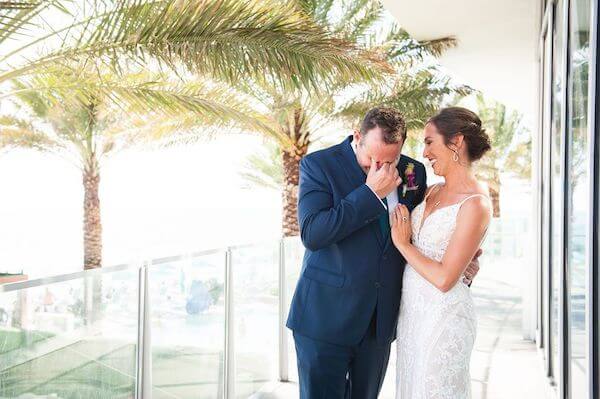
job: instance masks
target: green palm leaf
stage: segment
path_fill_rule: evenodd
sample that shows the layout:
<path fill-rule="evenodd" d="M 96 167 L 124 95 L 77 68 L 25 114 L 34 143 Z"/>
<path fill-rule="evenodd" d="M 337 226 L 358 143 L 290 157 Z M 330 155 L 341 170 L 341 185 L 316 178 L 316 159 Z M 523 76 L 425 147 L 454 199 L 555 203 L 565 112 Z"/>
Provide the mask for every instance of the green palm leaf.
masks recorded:
<path fill-rule="evenodd" d="M 30 121 L 22 119 L 18 117 L 9 115 L 0 115 L 0 150 L 7 150 L 13 148 L 30 148 L 41 151 L 53 151 L 61 148 L 61 144 L 51 138 L 45 133 L 37 129 Z"/>
<path fill-rule="evenodd" d="M 120 0 L 111 8 L 72 25 L 63 47 L 0 72 L 0 82 L 26 74 L 35 73 L 50 65 L 83 57 L 102 57 L 106 62 L 123 69 L 132 61 L 146 64 L 150 59 L 177 71 L 180 64 L 195 73 L 208 74 L 233 82 L 248 76 L 271 76 L 287 86 L 323 83 L 335 78 L 356 79 L 357 75 L 367 79 L 379 72 L 372 65 L 385 69 L 386 64 L 373 55 L 356 58 L 358 50 L 352 43 L 332 37 L 291 5 L 284 6 L 273 0 L 254 1 L 248 0 L 213 0 L 191 1 L 168 0 L 158 1 Z M 39 45 L 55 40 L 66 32 L 58 31 L 45 37 Z M 6 62 L 19 57 L 19 51 L 15 51 Z M 28 43 L 21 48 L 29 48 Z"/>

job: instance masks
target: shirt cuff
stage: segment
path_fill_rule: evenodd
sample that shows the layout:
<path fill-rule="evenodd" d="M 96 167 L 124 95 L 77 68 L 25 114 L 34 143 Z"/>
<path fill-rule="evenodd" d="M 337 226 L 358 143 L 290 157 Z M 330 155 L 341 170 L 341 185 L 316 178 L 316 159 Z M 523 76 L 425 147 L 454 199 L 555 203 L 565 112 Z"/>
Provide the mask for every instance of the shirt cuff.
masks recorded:
<path fill-rule="evenodd" d="M 365 184 L 371 191 L 374 194 L 386 211 L 388 210 L 385 204 L 381 198 L 379 198 L 379 197 L 372 188 L 365 183 Z"/>

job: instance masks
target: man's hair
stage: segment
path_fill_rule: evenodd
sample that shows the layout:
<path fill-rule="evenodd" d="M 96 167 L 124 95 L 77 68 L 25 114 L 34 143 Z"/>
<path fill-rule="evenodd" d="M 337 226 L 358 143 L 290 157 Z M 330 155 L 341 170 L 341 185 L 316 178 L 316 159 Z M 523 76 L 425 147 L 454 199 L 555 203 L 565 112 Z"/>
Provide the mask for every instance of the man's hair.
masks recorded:
<path fill-rule="evenodd" d="M 383 135 L 383 139 L 386 144 L 396 144 L 405 140 L 407 134 L 405 121 L 401 114 L 393 108 L 385 107 L 377 107 L 368 111 L 361 124 L 360 130 L 361 134 L 366 135 L 371 130 L 378 127 L 382 130 Z"/>

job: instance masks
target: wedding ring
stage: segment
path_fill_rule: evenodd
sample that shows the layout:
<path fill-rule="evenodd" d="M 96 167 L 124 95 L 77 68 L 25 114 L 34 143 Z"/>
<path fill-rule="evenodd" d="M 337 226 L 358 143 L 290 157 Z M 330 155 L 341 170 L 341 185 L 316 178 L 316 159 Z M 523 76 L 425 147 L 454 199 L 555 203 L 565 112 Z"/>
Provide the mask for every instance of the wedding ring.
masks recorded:
<path fill-rule="evenodd" d="M 403 216 L 402 219 L 403 222 L 406 222 L 407 221 L 407 217 Z"/>

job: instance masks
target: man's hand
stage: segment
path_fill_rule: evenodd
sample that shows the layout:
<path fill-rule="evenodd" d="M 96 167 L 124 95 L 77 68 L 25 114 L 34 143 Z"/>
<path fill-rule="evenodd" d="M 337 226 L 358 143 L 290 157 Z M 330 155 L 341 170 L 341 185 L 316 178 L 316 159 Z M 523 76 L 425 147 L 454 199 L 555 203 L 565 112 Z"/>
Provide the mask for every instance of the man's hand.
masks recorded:
<path fill-rule="evenodd" d="M 371 166 L 368 173 L 366 183 L 369 188 L 374 191 L 379 198 L 384 198 L 401 184 L 402 180 L 399 176 L 397 168 L 393 165 L 389 163 L 386 163 L 377 171 L 376 163 L 372 158 L 371 162 Z"/>
<path fill-rule="evenodd" d="M 478 249 L 478 250 L 464 272 L 465 278 L 464 276 L 463 282 L 468 285 L 470 285 L 477 274 L 480 268 L 479 263 L 479 258 L 483 252 L 482 249 Z"/>

